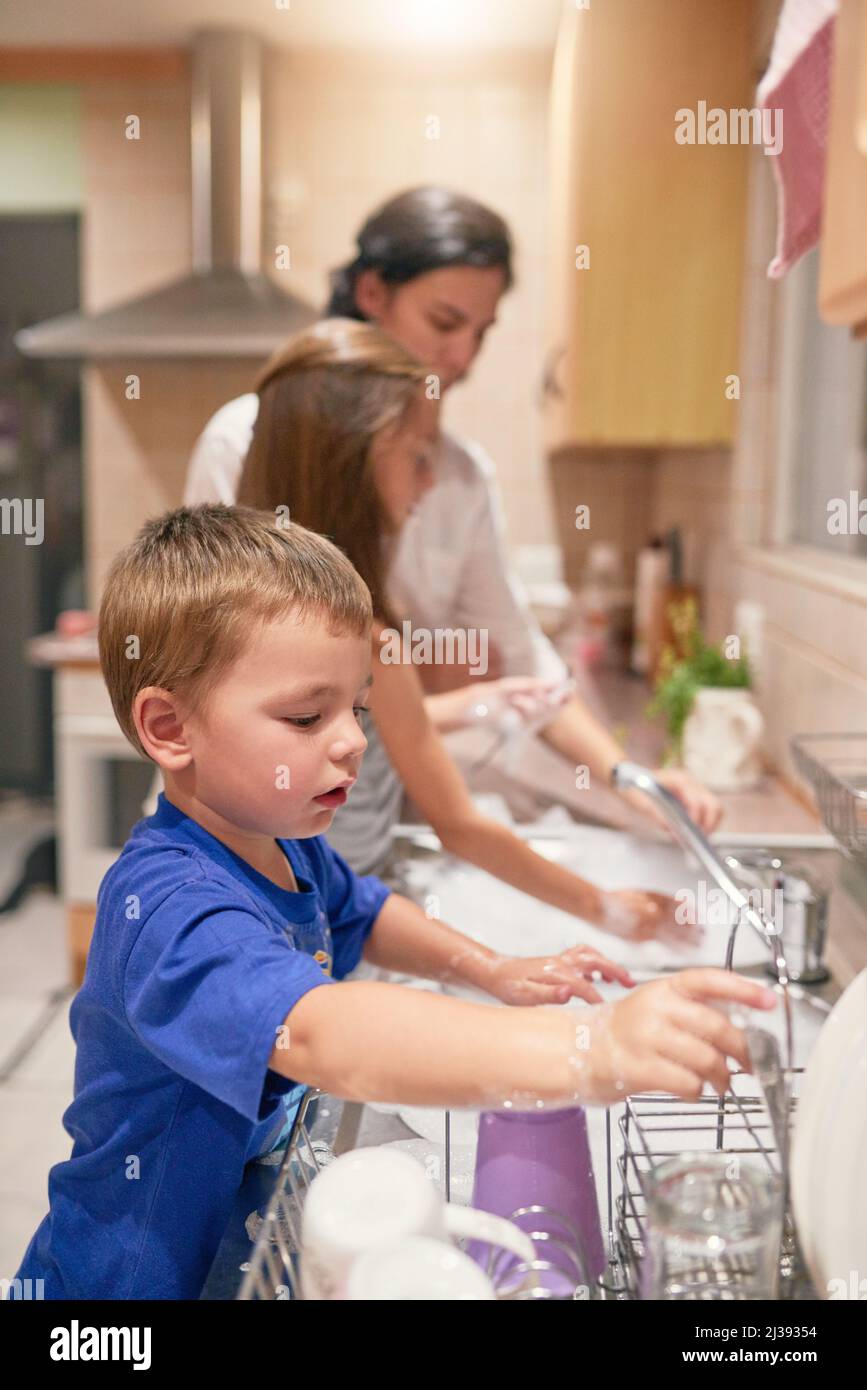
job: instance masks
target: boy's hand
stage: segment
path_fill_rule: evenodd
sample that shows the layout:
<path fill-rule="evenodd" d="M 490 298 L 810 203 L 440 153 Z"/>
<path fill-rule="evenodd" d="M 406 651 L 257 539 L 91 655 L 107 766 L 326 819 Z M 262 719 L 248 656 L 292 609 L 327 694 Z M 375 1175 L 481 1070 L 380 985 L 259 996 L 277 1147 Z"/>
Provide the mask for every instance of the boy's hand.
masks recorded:
<path fill-rule="evenodd" d="M 631 989 L 635 983 L 627 969 L 614 963 L 591 947 L 577 946 L 556 955 L 531 958 L 500 957 L 491 962 L 489 979 L 483 984 L 485 989 L 506 1004 L 527 1006 L 565 1003 L 574 996 L 590 1003 L 600 1003 L 602 998 L 590 980 L 596 972 L 606 981 L 616 981 Z"/>
<path fill-rule="evenodd" d="M 617 936 L 637 942 L 657 939 L 671 947 L 694 946 L 700 944 L 703 934 L 702 928 L 694 924 L 680 923 L 676 920 L 677 903 L 675 899 L 664 893 L 633 890 L 608 891 L 601 895 L 601 912 L 593 919 L 595 924 Z"/>
<path fill-rule="evenodd" d="M 574 1067 L 581 1074 L 580 1085 L 589 1099 L 605 1104 L 621 1101 L 630 1093 L 663 1090 L 687 1100 L 697 1099 L 707 1081 L 723 1096 L 731 1082 L 726 1057 L 733 1056 L 746 1071 L 752 1069 L 745 1034 L 710 1002 L 714 1000 L 735 1001 L 752 1008 L 767 1009 L 775 1007 L 777 998 L 770 989 L 719 968 L 685 969 L 677 975 L 649 982 L 615 1003 L 604 1005 L 587 1017 L 583 1035 L 580 1026 Z"/>

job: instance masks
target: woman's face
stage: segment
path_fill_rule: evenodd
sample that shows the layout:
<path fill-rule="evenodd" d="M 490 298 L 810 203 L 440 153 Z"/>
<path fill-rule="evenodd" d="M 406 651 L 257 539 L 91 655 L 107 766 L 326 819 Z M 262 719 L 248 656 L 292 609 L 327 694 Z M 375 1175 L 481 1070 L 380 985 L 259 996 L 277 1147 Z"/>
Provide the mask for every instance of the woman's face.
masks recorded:
<path fill-rule="evenodd" d="M 392 527 L 398 531 L 435 480 L 434 457 L 438 440 L 438 400 L 427 400 L 424 387 L 419 387 L 399 422 L 376 437 L 372 446 L 373 471 L 376 488 Z"/>
<path fill-rule="evenodd" d="M 440 378 L 441 390 L 446 390 L 466 375 L 482 344 L 485 334 L 495 321 L 498 304 L 506 286 L 505 272 L 500 268 L 481 268 L 458 266 L 425 272 L 403 285 L 386 286 L 375 271 L 363 271 L 356 284 L 356 301 L 360 310 Z"/>

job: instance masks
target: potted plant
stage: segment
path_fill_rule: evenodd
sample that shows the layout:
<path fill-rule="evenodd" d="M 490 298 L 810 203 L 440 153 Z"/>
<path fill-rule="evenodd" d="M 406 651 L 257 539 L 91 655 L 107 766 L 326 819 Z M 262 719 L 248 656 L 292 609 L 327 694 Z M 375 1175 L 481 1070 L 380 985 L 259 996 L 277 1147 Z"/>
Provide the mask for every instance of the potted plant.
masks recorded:
<path fill-rule="evenodd" d="M 670 605 L 669 614 L 674 641 L 663 650 L 649 713 L 665 715 L 669 740 L 668 761 L 680 761 L 688 771 L 714 790 L 743 790 L 755 785 L 761 773 L 758 752 L 764 721 L 751 696 L 752 676 L 746 653 L 728 654 L 725 644 L 707 643 L 700 626 L 696 599 L 691 596 Z"/>

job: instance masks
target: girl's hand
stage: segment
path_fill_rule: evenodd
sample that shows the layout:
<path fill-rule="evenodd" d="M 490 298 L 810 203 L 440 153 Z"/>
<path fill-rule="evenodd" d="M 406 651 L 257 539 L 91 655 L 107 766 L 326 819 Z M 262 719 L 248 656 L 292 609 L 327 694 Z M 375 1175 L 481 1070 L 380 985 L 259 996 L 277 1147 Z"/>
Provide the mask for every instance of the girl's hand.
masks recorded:
<path fill-rule="evenodd" d="M 574 693 L 574 680 L 544 680 L 533 677 L 505 677 L 488 684 L 488 688 L 503 709 L 514 709 L 527 725 L 552 717 L 560 707 L 571 699 Z M 487 703 L 487 690 L 482 693 L 481 703 Z"/>
<path fill-rule="evenodd" d="M 564 1004 L 573 996 L 594 1004 L 601 1002 L 601 996 L 590 981 L 597 972 L 605 981 L 616 981 L 631 989 L 635 983 L 627 969 L 616 964 L 594 949 L 584 946 L 575 946 L 557 955 L 529 958 L 501 957 L 492 962 L 490 976 L 484 987 L 503 1002 L 512 1005 Z"/>
<path fill-rule="evenodd" d="M 494 733 L 502 732 L 510 721 L 517 728 L 524 724 L 529 725 L 547 717 L 552 718 L 560 706 L 571 697 L 571 687 L 567 689 L 565 683 L 531 677 L 505 677 L 495 680 L 477 681 L 450 691 L 426 696 L 425 705 L 429 717 L 441 733 L 469 727 L 481 727 Z"/>
<path fill-rule="evenodd" d="M 674 947 L 699 945 L 704 933 L 698 925 L 678 922 L 675 915 L 678 907 L 676 900 L 668 895 L 656 892 L 632 890 L 619 890 L 601 893 L 601 912 L 593 919 L 595 924 L 617 936 L 637 942 L 657 940 Z"/>
<path fill-rule="evenodd" d="M 654 777 L 678 798 L 691 818 L 707 834 L 713 833 L 722 818 L 723 810 L 720 800 L 713 793 L 689 773 L 682 769 L 663 768 L 653 770 Z M 670 825 L 656 803 L 642 792 L 633 788 L 624 793 L 624 798 L 661 827 L 670 832 Z"/>
<path fill-rule="evenodd" d="M 770 989 L 720 968 L 691 969 L 640 986 L 630 995 L 592 1011 L 577 1029 L 575 1067 L 588 1098 L 603 1105 L 621 1101 L 630 1093 L 661 1090 L 691 1101 L 698 1098 L 707 1082 L 722 1096 L 731 1082 L 727 1059 L 732 1056 L 747 1071 L 752 1070 L 746 1037 L 710 1000 L 736 1001 L 751 1008 L 768 1009 L 776 1006 L 776 997 Z"/>

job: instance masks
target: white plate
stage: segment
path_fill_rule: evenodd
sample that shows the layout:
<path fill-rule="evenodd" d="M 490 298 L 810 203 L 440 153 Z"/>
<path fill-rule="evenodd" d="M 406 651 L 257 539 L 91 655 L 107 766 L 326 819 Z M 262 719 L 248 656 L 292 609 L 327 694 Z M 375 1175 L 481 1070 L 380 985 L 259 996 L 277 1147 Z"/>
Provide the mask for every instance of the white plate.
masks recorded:
<path fill-rule="evenodd" d="M 867 969 L 850 984 L 826 1021 L 807 1065 L 794 1123 L 791 1156 L 792 1199 L 803 1252 L 818 1292 L 824 1296 L 830 1279 L 848 1279 L 851 1270 L 867 1275 L 867 1227 L 865 1185 L 867 1163 Z"/>
<path fill-rule="evenodd" d="M 834 1170 L 839 1172 L 839 1181 L 827 1186 L 832 1199 L 820 1243 L 821 1255 L 826 1281 L 840 1281 L 829 1292 L 842 1289 L 846 1298 L 867 1296 L 867 1201 L 865 1197 L 865 1176 L 867 1172 L 867 1105 L 844 1104 L 838 1111 L 838 1122 L 829 1138 L 828 1151 L 835 1155 Z M 850 1073 L 852 1096 L 862 1097 L 867 1093 L 867 1046 L 862 1046 L 857 1060 L 852 1065 Z"/>

